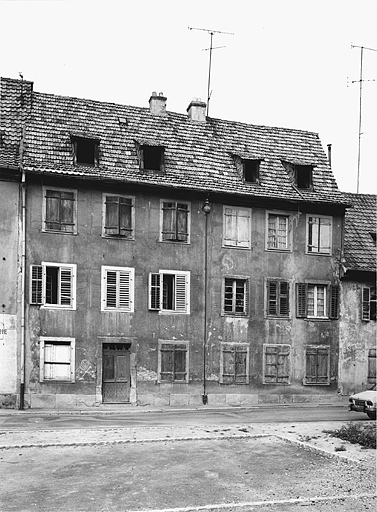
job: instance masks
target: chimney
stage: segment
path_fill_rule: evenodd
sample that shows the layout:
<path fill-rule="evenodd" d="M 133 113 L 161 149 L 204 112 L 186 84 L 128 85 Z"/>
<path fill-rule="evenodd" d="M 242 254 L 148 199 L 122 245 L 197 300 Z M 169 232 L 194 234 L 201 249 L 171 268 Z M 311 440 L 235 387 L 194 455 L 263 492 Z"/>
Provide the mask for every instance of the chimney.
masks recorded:
<path fill-rule="evenodd" d="M 205 122 L 206 120 L 206 103 L 201 100 L 200 98 L 193 98 L 187 109 L 189 119 L 193 120 L 194 121 Z"/>
<path fill-rule="evenodd" d="M 152 114 L 161 115 L 166 115 L 166 103 L 167 99 L 164 95 L 161 91 L 157 96 L 157 92 L 152 92 L 152 94 L 149 100 L 150 111 Z"/>
<path fill-rule="evenodd" d="M 332 167 L 331 154 L 331 152 L 332 144 L 327 144 L 328 152 L 328 160 L 330 168 Z"/>

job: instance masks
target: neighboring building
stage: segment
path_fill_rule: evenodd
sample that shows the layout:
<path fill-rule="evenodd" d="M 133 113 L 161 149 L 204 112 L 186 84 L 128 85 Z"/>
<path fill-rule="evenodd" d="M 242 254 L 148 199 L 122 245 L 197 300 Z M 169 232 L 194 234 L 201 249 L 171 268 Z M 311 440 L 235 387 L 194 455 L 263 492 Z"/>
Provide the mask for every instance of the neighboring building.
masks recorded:
<path fill-rule="evenodd" d="M 376 264 L 377 260 L 376 243 L 377 211 L 377 195 L 345 193 L 345 198 L 352 208 L 348 209 L 345 217 L 344 266 L 344 274 L 341 281 L 341 305 L 340 326 L 339 379 L 340 393 L 348 395 L 366 389 L 376 382 L 376 341 L 377 337 L 376 314 L 377 297 L 376 292 Z"/>
<path fill-rule="evenodd" d="M 205 117 L 205 103 L 193 99 L 185 115 L 166 111 L 166 98 L 153 92 L 148 109 L 34 92 L 32 82 L 1 78 L 1 175 L 12 178 L 0 192 L 9 201 L 16 200 L 9 227 L 9 246 L 18 249 L 18 275 L 14 267 L 3 269 L 2 279 L 8 290 L 18 289 L 17 297 L 9 291 L 9 310 L 17 316 L 18 365 L 17 370 L 17 397 L 25 407 L 67 407 L 107 403 L 170 405 L 208 403 L 212 405 L 299 402 L 336 398 L 338 387 L 339 322 L 339 285 L 344 217 L 346 201 L 338 189 L 317 134 L 298 130 L 251 125 Z M 11 227 L 17 210 L 20 228 L 17 233 Z M 16 179 L 19 185 L 19 196 L 14 191 Z"/>

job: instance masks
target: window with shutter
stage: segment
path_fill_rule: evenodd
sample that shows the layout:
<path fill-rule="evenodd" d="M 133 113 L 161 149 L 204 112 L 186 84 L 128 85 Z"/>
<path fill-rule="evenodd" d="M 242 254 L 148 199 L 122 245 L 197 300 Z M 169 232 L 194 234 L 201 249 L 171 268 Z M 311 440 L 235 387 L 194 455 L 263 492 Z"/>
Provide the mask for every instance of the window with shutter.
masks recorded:
<path fill-rule="evenodd" d="M 316 216 L 307 216 L 307 253 L 323 254 L 327 254 L 327 255 L 331 253 L 331 241 L 332 221 L 332 217 Z"/>
<path fill-rule="evenodd" d="M 289 284 L 287 281 L 273 280 L 267 280 L 267 316 L 284 317 L 289 317 Z"/>
<path fill-rule="evenodd" d="M 330 385 L 330 346 L 306 346 L 305 351 L 306 359 L 304 384 L 309 385 Z"/>
<path fill-rule="evenodd" d="M 60 308 L 75 309 L 76 305 L 75 293 L 76 283 L 76 265 L 71 264 L 67 265 L 52 263 L 42 263 L 42 265 L 31 265 L 31 272 L 30 304 L 39 304 L 47 308 Z"/>
<path fill-rule="evenodd" d="M 134 312 L 134 269 L 125 267 L 108 267 L 102 266 L 102 287 L 101 310 L 104 311 Z"/>
<path fill-rule="evenodd" d="M 220 362 L 220 383 L 225 384 L 249 384 L 249 345 L 242 343 L 221 343 Z"/>
<path fill-rule="evenodd" d="M 157 273 L 151 273 L 149 276 L 149 309 L 167 313 L 179 313 L 190 314 L 190 272 L 184 271 L 164 271 Z"/>
<path fill-rule="evenodd" d="M 223 245 L 227 247 L 247 248 L 251 248 L 251 210 L 246 208 L 242 208 L 224 207 L 223 225 Z"/>
<path fill-rule="evenodd" d="M 161 201 L 162 206 L 161 210 L 162 214 L 161 225 L 161 241 L 167 241 L 189 243 L 190 211 L 188 203 L 164 201 Z"/>
<path fill-rule="evenodd" d="M 160 341 L 159 344 L 158 378 L 159 382 L 189 382 L 188 363 L 189 359 L 188 350 L 188 342 L 165 342 Z"/>
<path fill-rule="evenodd" d="M 40 381 L 58 381 L 75 382 L 75 338 L 54 338 L 42 337 L 40 340 Z"/>
<path fill-rule="evenodd" d="M 339 312 L 339 287 L 336 285 L 330 286 L 326 284 L 296 283 L 296 316 L 299 318 L 316 318 L 320 319 L 329 318 L 335 319 L 338 318 Z"/>
<path fill-rule="evenodd" d="M 76 222 L 77 198 L 77 191 L 57 188 L 43 187 L 43 222 L 42 231 L 52 231 L 64 233 L 77 233 Z"/>
<path fill-rule="evenodd" d="M 237 278 L 229 277 L 224 279 L 223 288 L 223 315 L 242 316 L 247 316 L 249 313 L 249 278 Z"/>
<path fill-rule="evenodd" d="M 126 196 L 110 195 L 103 194 L 103 236 L 108 237 L 117 237 L 125 239 L 134 239 L 134 198 Z"/>
<path fill-rule="evenodd" d="M 290 384 L 290 345 L 282 345 L 264 345 L 264 384 Z"/>

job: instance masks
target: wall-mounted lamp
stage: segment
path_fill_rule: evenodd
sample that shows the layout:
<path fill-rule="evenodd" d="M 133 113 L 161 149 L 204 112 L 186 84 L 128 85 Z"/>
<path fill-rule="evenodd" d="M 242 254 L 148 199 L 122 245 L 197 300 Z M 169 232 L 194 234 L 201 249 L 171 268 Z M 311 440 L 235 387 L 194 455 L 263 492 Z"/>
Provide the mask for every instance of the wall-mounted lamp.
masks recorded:
<path fill-rule="evenodd" d="M 205 214 L 209 214 L 211 211 L 211 205 L 210 205 L 208 197 L 207 197 L 204 204 L 202 206 L 202 210 L 203 210 Z"/>

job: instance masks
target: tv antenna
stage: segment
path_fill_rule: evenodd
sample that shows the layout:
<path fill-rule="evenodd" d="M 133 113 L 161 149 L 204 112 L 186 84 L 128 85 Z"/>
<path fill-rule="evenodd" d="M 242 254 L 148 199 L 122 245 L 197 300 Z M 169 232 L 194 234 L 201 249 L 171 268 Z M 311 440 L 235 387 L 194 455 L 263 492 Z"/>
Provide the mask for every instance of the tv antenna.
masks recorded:
<path fill-rule="evenodd" d="M 351 83 L 355 83 L 359 82 L 359 123 L 358 146 L 358 156 L 357 179 L 357 195 L 359 192 L 360 164 L 361 156 L 361 139 L 362 131 L 361 133 L 362 119 L 362 85 L 364 81 L 376 81 L 375 79 L 367 80 L 363 80 L 363 50 L 368 50 L 377 52 L 377 49 L 354 45 L 351 44 L 351 49 L 356 48 L 360 48 L 360 79 L 358 80 L 351 81 Z"/>
<path fill-rule="evenodd" d="M 208 51 L 209 49 L 209 65 L 208 76 L 207 99 L 207 110 L 206 114 L 208 118 L 209 112 L 209 105 L 211 93 L 210 88 L 211 69 L 212 61 L 212 50 L 216 49 L 225 48 L 225 46 L 213 47 L 213 37 L 215 33 L 218 34 L 234 35 L 234 33 L 225 32 L 202 28 L 188 27 L 189 30 L 193 30 L 204 31 L 210 34 L 210 47 L 208 48 L 203 49 L 203 51 Z"/>

